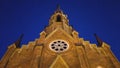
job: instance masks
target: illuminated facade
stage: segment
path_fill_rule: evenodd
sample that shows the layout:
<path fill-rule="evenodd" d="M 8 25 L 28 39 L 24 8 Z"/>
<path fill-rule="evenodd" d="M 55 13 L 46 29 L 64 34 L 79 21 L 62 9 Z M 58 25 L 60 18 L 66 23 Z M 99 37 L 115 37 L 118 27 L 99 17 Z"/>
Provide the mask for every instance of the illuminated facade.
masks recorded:
<path fill-rule="evenodd" d="M 119 62 L 110 49 L 110 46 L 104 42 L 100 41 L 98 37 L 97 38 L 98 43 L 99 41 L 99 46 L 95 45 L 97 44 L 92 44 L 88 42 L 90 41 L 86 41 L 82 38 L 79 38 L 78 33 L 78 32 L 73 29 L 69 24 L 69 20 L 67 19 L 67 15 L 64 14 L 59 7 L 58 8 L 50 18 L 49 23 L 49 25 L 40 33 L 40 37 L 38 38 L 34 41 L 30 42 L 26 45 L 22 45 L 22 47 L 19 47 L 19 40 L 9 46 L 5 54 L 1 60 L 0 63 L 0 68 L 120 68 L 120 64 Z"/>

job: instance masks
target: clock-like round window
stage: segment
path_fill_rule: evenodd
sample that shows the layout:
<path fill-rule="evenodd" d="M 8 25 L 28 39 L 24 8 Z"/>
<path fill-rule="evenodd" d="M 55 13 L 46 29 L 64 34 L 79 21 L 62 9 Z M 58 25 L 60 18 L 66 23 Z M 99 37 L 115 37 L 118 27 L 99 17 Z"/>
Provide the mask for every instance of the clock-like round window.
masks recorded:
<path fill-rule="evenodd" d="M 49 46 L 51 50 L 57 52 L 61 52 L 66 51 L 69 47 L 68 43 L 66 41 L 62 40 L 56 40 L 52 42 L 51 42 Z"/>

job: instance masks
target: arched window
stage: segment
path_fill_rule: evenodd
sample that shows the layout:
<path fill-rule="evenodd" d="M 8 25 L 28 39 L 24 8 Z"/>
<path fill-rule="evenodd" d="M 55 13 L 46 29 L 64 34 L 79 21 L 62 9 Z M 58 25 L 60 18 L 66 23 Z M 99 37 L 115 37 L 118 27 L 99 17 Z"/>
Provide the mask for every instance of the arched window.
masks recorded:
<path fill-rule="evenodd" d="M 59 22 L 61 22 L 61 16 L 59 15 L 57 15 L 56 21 Z"/>

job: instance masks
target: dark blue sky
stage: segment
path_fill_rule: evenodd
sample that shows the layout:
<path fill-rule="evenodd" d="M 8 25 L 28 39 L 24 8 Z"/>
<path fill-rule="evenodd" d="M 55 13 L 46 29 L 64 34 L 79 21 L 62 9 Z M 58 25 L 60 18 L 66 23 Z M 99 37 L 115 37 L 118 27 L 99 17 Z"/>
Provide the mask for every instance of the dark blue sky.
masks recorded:
<path fill-rule="evenodd" d="M 70 25 L 72 25 L 75 30 L 79 32 L 79 35 L 80 37 L 90 41 L 92 43 L 96 43 L 96 41 L 93 35 L 94 33 L 98 33 L 97 34 L 100 38 L 111 46 L 111 49 L 118 59 L 120 60 L 120 19 L 120 0 L 0 0 L 0 58 L 2 57 L 6 50 L 9 45 L 12 44 L 23 32 L 24 36 L 22 42 L 22 44 L 26 44 L 30 41 L 34 41 L 35 39 L 39 37 L 39 34 L 44 28 L 48 23 L 50 17 L 53 13 L 55 11 L 57 3 L 58 4 L 60 4 L 61 8 L 64 12 L 64 13 L 68 15 Z"/>

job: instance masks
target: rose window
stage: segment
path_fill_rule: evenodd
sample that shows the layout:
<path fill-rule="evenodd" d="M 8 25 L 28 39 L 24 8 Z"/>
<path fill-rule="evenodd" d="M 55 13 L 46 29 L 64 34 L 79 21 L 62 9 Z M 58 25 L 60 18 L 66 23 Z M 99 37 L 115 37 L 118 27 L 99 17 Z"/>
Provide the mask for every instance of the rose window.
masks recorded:
<path fill-rule="evenodd" d="M 51 42 L 49 46 L 52 51 L 58 52 L 62 52 L 67 50 L 69 46 L 67 42 L 62 40 L 56 40 L 52 42 Z"/>

